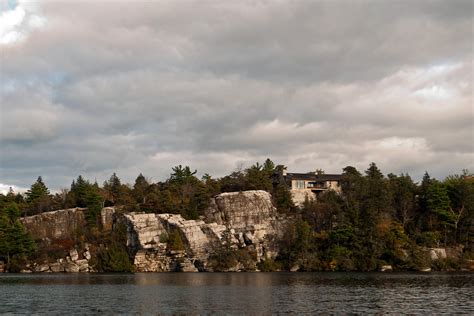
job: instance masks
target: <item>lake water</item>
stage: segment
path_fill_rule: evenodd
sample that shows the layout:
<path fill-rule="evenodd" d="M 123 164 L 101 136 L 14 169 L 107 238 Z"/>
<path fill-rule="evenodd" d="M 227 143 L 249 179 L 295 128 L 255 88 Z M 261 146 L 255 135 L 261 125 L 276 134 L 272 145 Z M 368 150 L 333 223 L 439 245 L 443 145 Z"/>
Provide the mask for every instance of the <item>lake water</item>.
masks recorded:
<path fill-rule="evenodd" d="M 222 313 L 243 314 L 299 313 L 459 313 L 474 314 L 474 274 L 461 273 L 285 273 L 139 273 L 135 274 L 42 274 L 31 275 L 0 274 L 0 313 L 55 314 L 196 314 Z"/>

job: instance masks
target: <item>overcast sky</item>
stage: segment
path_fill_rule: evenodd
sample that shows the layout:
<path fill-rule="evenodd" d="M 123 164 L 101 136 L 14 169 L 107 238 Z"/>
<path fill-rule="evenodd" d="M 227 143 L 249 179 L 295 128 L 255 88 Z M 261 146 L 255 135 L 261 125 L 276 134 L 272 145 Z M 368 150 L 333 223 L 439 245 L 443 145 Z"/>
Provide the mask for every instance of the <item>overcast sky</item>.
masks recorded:
<path fill-rule="evenodd" d="M 0 189 L 13 185 L 18 188 L 29 187 L 40 174 L 52 191 L 67 186 L 79 174 L 102 183 L 114 170 L 124 182 L 132 182 L 140 172 L 154 181 L 165 180 L 174 165 L 183 164 L 215 176 L 221 176 L 269 157 L 295 173 L 323 169 L 328 173 L 339 173 L 344 166 L 352 165 L 363 171 L 374 160 L 385 174 L 407 172 L 417 181 L 425 171 L 440 179 L 451 173 L 460 173 L 464 167 L 474 171 L 473 45 L 473 1 L 236 1 L 41 1 L 36 3 L 14 0 L 0 0 L 1 100 Z"/>

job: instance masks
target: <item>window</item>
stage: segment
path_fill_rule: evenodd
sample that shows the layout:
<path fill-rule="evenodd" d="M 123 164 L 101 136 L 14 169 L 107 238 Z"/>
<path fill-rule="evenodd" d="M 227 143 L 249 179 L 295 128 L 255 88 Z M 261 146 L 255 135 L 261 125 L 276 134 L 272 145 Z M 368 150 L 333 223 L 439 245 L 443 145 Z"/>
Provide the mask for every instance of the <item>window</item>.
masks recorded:
<path fill-rule="evenodd" d="M 295 180 L 295 188 L 298 189 L 303 189 L 305 188 L 305 184 L 304 180 Z"/>

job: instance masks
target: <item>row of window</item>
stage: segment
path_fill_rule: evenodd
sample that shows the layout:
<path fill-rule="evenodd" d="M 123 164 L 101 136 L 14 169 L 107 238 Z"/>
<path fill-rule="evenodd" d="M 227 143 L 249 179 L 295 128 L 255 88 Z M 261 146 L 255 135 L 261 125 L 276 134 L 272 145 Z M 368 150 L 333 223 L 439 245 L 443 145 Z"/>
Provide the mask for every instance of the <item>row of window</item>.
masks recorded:
<path fill-rule="evenodd" d="M 326 183 L 318 182 L 312 182 L 308 183 L 308 188 L 319 188 L 327 186 L 327 184 Z M 304 180 L 295 180 L 294 183 L 295 187 L 293 188 L 298 189 L 304 189 L 306 188 Z"/>

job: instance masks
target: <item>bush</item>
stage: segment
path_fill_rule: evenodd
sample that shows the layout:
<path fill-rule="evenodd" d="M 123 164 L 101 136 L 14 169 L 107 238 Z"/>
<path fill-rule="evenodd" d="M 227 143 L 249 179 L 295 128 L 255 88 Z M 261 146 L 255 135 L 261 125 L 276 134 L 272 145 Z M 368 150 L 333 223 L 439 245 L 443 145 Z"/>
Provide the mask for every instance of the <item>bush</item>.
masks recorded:
<path fill-rule="evenodd" d="M 178 230 L 172 230 L 168 237 L 167 242 L 167 248 L 170 250 L 183 250 L 186 248 L 185 247 L 180 234 Z M 161 241 L 161 237 L 160 235 L 160 239 Z"/>
<path fill-rule="evenodd" d="M 460 261 L 456 259 L 452 258 L 442 258 L 444 259 L 433 260 L 431 266 L 433 270 L 441 271 L 458 270 L 460 269 Z"/>
<path fill-rule="evenodd" d="M 424 232 L 419 235 L 418 235 L 416 240 L 419 245 L 432 248 L 433 247 L 439 247 L 441 236 L 440 232 L 434 232 L 430 231 L 428 232 Z"/>
<path fill-rule="evenodd" d="M 105 241 L 105 246 L 98 249 L 96 257 L 92 264 L 98 271 L 105 272 L 129 272 L 133 270 L 133 266 L 126 247 L 126 227 L 124 223 L 120 223 L 115 226 L 108 240 Z"/>
<path fill-rule="evenodd" d="M 126 250 L 120 247 L 113 245 L 106 248 L 100 249 L 97 254 L 97 260 L 95 265 L 97 270 L 104 272 L 128 272 L 132 271 L 133 266 Z"/>
<path fill-rule="evenodd" d="M 263 260 L 257 263 L 257 267 L 260 271 L 265 272 L 269 272 L 280 271 L 282 268 L 280 263 L 272 259 L 265 259 L 267 260 Z"/>

